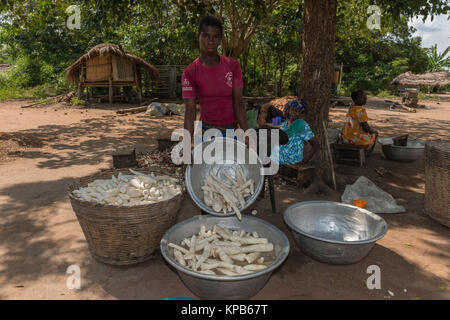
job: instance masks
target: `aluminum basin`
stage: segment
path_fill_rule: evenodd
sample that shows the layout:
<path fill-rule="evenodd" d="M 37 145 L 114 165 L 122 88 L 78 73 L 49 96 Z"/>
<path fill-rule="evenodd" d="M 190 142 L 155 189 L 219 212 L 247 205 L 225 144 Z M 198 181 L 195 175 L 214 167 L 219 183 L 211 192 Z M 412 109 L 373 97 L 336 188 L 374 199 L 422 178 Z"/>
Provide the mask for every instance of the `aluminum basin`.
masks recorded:
<path fill-rule="evenodd" d="M 290 227 L 295 241 L 302 251 L 309 256 L 319 261 L 332 264 L 350 264 L 358 262 L 368 255 L 377 240 L 381 239 L 386 233 L 388 228 L 384 219 L 370 211 L 346 204 L 328 201 L 307 201 L 294 204 L 286 209 L 283 215 L 285 223 Z"/>
<path fill-rule="evenodd" d="M 393 138 L 379 138 L 378 141 L 381 144 L 384 156 L 390 160 L 402 162 L 411 162 L 416 160 L 421 157 L 424 153 L 425 143 L 419 140 L 409 139 L 407 141 L 407 146 L 397 146 L 393 145 Z"/>
<path fill-rule="evenodd" d="M 280 266 L 287 257 L 290 249 L 289 242 L 285 234 L 271 224 L 261 219 L 245 215 L 240 222 L 236 217 L 226 217 L 222 218 L 209 215 L 203 215 L 193 217 L 183 221 L 173 226 L 166 232 L 162 238 L 160 246 L 163 257 L 171 266 L 175 268 L 180 278 L 189 290 L 202 299 L 224 299 L 229 300 L 248 299 L 255 295 L 263 288 L 275 269 Z M 174 261 L 172 249 L 167 246 L 170 242 L 179 244 L 185 238 L 190 237 L 194 234 L 198 234 L 202 225 L 205 225 L 207 230 L 211 229 L 215 224 L 235 230 L 242 229 L 247 232 L 252 231 L 256 231 L 262 237 L 267 238 L 269 242 L 273 243 L 276 259 L 272 264 L 263 270 L 249 274 L 237 276 L 225 276 L 207 275 L 195 272 L 183 267 Z"/>
<path fill-rule="evenodd" d="M 253 150 L 246 148 L 245 144 L 233 139 L 227 138 L 216 138 L 212 141 L 207 141 L 196 146 L 193 151 L 194 164 L 187 167 L 185 175 L 186 189 L 195 203 L 204 211 L 212 215 L 221 216 L 230 216 L 235 215 L 234 211 L 225 213 L 221 212 L 216 212 L 204 203 L 204 199 L 202 187 L 207 176 L 212 172 L 221 180 L 230 186 L 231 184 L 222 174 L 222 169 L 234 179 L 235 177 L 235 170 L 240 167 L 248 179 L 254 180 L 254 194 L 246 199 L 245 206 L 238 205 L 238 209 L 242 211 L 250 206 L 257 198 L 264 184 L 264 177 L 262 174 L 263 167 L 259 158 Z M 206 150 L 213 143 L 218 143 L 222 145 L 223 154 L 212 152 L 213 158 L 210 164 L 204 162 L 201 164 L 195 164 L 196 156 L 201 158 L 202 150 Z M 233 150 L 233 152 L 228 151 Z"/>

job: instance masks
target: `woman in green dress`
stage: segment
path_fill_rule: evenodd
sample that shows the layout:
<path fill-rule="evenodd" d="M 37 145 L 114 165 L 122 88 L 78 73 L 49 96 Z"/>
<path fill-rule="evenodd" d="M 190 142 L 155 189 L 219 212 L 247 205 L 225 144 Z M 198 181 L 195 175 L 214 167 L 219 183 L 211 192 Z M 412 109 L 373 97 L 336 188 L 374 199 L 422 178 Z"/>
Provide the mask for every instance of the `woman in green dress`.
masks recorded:
<path fill-rule="evenodd" d="M 287 134 L 289 139 L 287 144 L 275 147 L 272 152 L 271 157 L 272 161 L 282 165 L 287 164 L 291 165 L 300 163 L 307 164 L 319 149 L 319 144 L 307 122 L 302 117 L 306 107 L 306 103 L 302 100 L 300 105 L 297 101 L 289 101 L 288 119 L 282 123 L 281 128 Z M 304 147 L 305 143 L 311 144 L 312 148 L 311 152 L 304 155 Z"/>

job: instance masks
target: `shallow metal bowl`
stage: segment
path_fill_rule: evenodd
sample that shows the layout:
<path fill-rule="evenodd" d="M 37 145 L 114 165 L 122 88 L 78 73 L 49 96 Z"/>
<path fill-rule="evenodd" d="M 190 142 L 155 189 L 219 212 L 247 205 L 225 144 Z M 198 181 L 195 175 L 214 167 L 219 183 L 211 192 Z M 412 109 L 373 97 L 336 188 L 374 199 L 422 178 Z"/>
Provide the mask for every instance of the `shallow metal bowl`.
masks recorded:
<path fill-rule="evenodd" d="M 397 146 L 393 145 L 393 138 L 379 138 L 378 141 L 382 147 L 383 153 L 387 159 L 395 161 L 404 162 L 409 162 L 414 161 L 421 157 L 424 153 L 425 143 L 419 140 L 409 139 L 407 141 L 407 146 Z"/>
<path fill-rule="evenodd" d="M 195 295 L 203 299 L 248 299 L 257 294 L 265 285 L 274 270 L 281 265 L 288 255 L 290 249 L 289 242 L 285 234 L 271 224 L 263 220 L 250 216 L 244 216 L 241 222 L 235 217 L 226 217 L 222 218 L 209 215 L 195 216 L 179 223 L 173 226 L 166 232 L 162 238 L 160 246 L 162 255 L 169 264 L 175 268 L 179 276 L 188 289 L 192 291 Z M 178 244 L 184 239 L 198 233 L 202 225 L 206 226 L 206 230 L 212 229 L 215 224 L 235 230 L 256 231 L 262 237 L 267 238 L 269 242 L 273 243 L 276 260 L 269 266 L 266 269 L 249 274 L 237 276 L 221 276 L 209 275 L 198 273 L 183 267 L 176 263 L 173 257 L 173 250 L 167 246 L 170 242 Z"/>
<path fill-rule="evenodd" d="M 322 262 L 333 264 L 349 264 L 357 262 L 361 260 L 370 252 L 376 241 L 382 238 L 387 233 L 387 225 L 384 219 L 370 211 L 346 204 L 328 201 L 307 201 L 294 204 L 288 207 L 285 211 L 283 216 L 286 223 L 291 229 L 295 241 L 303 252 L 313 258 Z"/>
<path fill-rule="evenodd" d="M 221 216 L 231 216 L 235 214 L 234 211 L 225 213 L 221 212 L 216 212 L 204 203 L 204 199 L 202 187 L 207 176 L 212 172 L 221 180 L 230 186 L 232 184 L 222 175 L 222 169 L 234 179 L 235 177 L 235 170 L 240 166 L 247 178 L 254 180 L 254 194 L 246 199 L 245 206 L 238 206 L 240 212 L 250 206 L 257 198 L 264 184 L 264 177 L 262 174 L 263 167 L 259 158 L 254 150 L 246 148 L 245 144 L 233 139 L 227 138 L 215 138 L 214 140 L 204 142 L 196 146 L 193 151 L 193 156 L 194 164 L 187 167 L 185 175 L 186 188 L 195 203 L 204 211 L 212 215 Z M 212 151 L 213 147 L 221 145 L 222 147 Z M 213 156 L 209 159 L 204 158 L 209 154 Z M 195 164 L 201 160 L 202 164 Z"/>

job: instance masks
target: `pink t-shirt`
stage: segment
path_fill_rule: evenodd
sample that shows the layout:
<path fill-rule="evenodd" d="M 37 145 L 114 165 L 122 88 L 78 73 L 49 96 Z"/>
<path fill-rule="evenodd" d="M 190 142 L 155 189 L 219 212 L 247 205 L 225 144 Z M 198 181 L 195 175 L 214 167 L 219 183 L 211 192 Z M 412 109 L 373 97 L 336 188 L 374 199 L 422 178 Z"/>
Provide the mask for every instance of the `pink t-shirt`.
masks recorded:
<path fill-rule="evenodd" d="M 201 109 L 200 119 L 209 124 L 222 126 L 229 125 L 237 121 L 234 113 L 232 97 L 232 88 L 243 88 L 242 74 L 239 62 L 232 58 L 220 55 L 220 63 L 214 67 L 207 67 L 203 65 L 198 58 L 185 69 L 182 76 L 182 93 L 183 99 L 194 98 L 198 98 Z"/>

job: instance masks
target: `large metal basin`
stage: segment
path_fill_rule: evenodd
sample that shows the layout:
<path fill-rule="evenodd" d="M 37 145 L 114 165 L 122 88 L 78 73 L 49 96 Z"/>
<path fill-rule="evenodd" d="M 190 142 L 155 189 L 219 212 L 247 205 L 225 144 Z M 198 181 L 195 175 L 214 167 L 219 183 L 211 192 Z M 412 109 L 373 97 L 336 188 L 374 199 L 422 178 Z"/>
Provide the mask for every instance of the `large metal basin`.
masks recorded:
<path fill-rule="evenodd" d="M 414 161 L 421 157 L 424 153 L 425 144 L 423 141 L 411 139 L 408 139 L 407 146 L 397 146 L 393 145 L 393 138 L 379 138 L 378 141 L 382 147 L 383 153 L 387 159 L 395 161 L 404 162 L 409 162 Z"/>
<path fill-rule="evenodd" d="M 195 295 L 203 299 L 225 299 L 229 300 L 248 299 L 255 295 L 263 288 L 275 269 L 280 266 L 287 257 L 290 249 L 289 242 L 285 234 L 271 224 L 263 220 L 250 216 L 244 216 L 241 222 L 235 217 L 228 217 L 222 218 L 209 215 L 203 215 L 190 218 L 179 223 L 170 228 L 164 235 L 161 241 L 161 252 L 166 261 L 175 268 L 179 276 L 188 289 L 192 291 Z M 205 225 L 207 230 L 211 229 L 215 224 L 235 230 L 242 229 L 247 232 L 252 231 L 256 231 L 262 237 L 268 238 L 269 242 L 274 243 L 274 248 L 276 259 L 273 264 L 263 270 L 249 274 L 237 276 L 223 276 L 207 275 L 195 272 L 181 266 L 174 261 L 173 256 L 173 251 L 167 246 L 170 242 L 179 244 L 185 238 L 190 237 L 194 234 L 198 234 L 202 225 Z"/>
<path fill-rule="evenodd" d="M 284 220 L 291 229 L 295 241 L 302 251 L 309 256 L 319 261 L 332 264 L 351 264 L 360 261 L 370 252 L 376 241 L 382 238 L 387 233 L 387 225 L 383 218 L 367 210 L 350 205 L 335 202 L 325 201 L 307 201 L 294 204 L 287 208 L 284 214 Z"/>
<path fill-rule="evenodd" d="M 222 174 L 222 169 L 233 178 L 235 178 L 235 170 L 240 166 L 248 179 L 252 179 L 255 182 L 254 187 L 254 194 L 246 199 L 245 206 L 238 206 L 240 212 L 250 206 L 257 198 L 264 184 L 264 177 L 262 174 L 263 167 L 259 158 L 256 153 L 251 149 L 247 149 L 245 144 L 233 139 L 227 138 L 215 138 L 214 140 L 204 142 L 196 146 L 193 151 L 194 164 L 187 167 L 185 175 L 186 188 L 195 203 L 204 211 L 212 215 L 221 216 L 231 216 L 235 214 L 234 211 L 225 213 L 221 212 L 216 212 L 204 203 L 204 198 L 202 188 L 205 179 L 212 171 L 221 180 L 225 183 L 231 184 Z M 208 148 L 213 148 L 212 143 L 221 144 L 223 153 L 217 152 L 212 152 L 213 159 L 210 159 L 212 163 L 209 163 L 195 164 L 195 159 L 202 159 L 202 152 Z"/>

